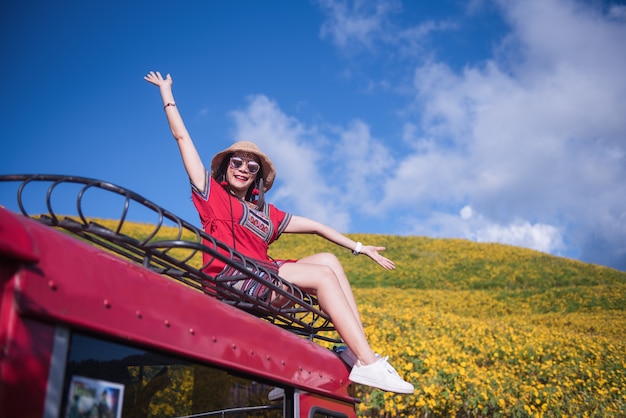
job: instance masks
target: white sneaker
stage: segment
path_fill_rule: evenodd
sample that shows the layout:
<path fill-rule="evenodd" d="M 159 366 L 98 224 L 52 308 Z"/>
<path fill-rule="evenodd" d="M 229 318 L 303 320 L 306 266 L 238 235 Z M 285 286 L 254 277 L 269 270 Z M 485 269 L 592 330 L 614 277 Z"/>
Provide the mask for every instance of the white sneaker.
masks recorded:
<path fill-rule="evenodd" d="M 405 381 L 401 378 L 393 367 L 387 361 L 388 357 L 380 358 L 374 363 L 367 365 L 362 365 L 358 360 L 352 369 L 349 378 L 354 383 L 366 385 L 381 389 L 386 391 L 404 394 L 410 394 L 414 393 L 414 388 L 412 384 Z"/>

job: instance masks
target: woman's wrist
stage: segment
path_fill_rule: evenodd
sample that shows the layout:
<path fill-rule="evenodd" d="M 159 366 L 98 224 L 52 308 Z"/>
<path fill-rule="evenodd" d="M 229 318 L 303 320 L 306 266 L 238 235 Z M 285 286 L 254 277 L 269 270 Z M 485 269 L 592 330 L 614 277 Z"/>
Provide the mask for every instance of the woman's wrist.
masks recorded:
<path fill-rule="evenodd" d="M 356 242 L 356 244 L 353 250 L 352 251 L 353 255 L 357 256 L 358 255 L 360 254 L 363 247 L 363 244 L 360 242 Z"/>

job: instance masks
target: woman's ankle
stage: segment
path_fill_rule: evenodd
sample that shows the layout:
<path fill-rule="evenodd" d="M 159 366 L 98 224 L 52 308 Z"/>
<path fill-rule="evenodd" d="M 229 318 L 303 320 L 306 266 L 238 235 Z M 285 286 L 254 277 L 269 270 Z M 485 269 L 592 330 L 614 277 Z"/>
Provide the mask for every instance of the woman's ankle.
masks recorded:
<path fill-rule="evenodd" d="M 358 360 L 361 365 L 369 365 L 374 363 L 379 360 L 378 359 L 378 358 L 372 351 L 371 356 L 363 357 L 364 358 L 359 357 Z"/>

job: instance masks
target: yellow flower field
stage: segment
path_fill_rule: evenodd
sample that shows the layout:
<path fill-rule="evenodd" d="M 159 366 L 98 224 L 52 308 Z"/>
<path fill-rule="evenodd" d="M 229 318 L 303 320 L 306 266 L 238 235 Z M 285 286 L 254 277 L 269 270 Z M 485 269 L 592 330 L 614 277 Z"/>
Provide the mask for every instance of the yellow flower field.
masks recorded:
<path fill-rule="evenodd" d="M 395 261 L 397 269 L 391 272 L 382 270 L 364 257 L 354 257 L 347 251 L 328 244 L 316 237 L 288 236 L 281 238 L 273 249 L 275 257 L 297 257 L 322 251 L 331 251 L 340 258 L 353 284 L 369 339 L 375 351 L 388 356 L 401 375 L 409 379 L 416 387 L 415 395 L 401 396 L 359 386 L 357 395 L 363 399 L 357 414 L 364 417 L 626 417 L 626 273 L 525 249 L 495 244 L 481 244 L 463 240 L 440 240 L 418 237 L 354 235 L 353 239 L 388 247 L 385 255 Z"/>
<path fill-rule="evenodd" d="M 360 386 L 356 394 L 364 401 L 359 404 L 358 416 L 365 417 L 626 417 L 626 273 L 525 249 L 495 244 L 482 244 L 461 240 L 439 240 L 421 237 L 352 235 L 355 240 L 388 247 L 385 255 L 396 262 L 396 271 L 384 271 L 364 256 L 354 257 L 348 250 L 335 247 L 318 237 L 289 235 L 276 242 L 270 254 L 276 258 L 296 258 L 323 251 L 333 252 L 339 257 L 353 285 L 368 337 L 375 351 L 387 356 L 400 374 L 415 384 L 415 395 L 402 396 Z M 127 223 L 123 232 L 133 236 L 149 236 L 150 226 Z M 165 229 L 156 239 L 170 239 Z"/>
<path fill-rule="evenodd" d="M 622 416 L 626 415 L 626 330 L 622 313 L 531 314 L 527 313 L 503 314 L 502 304 L 479 292 L 378 288 L 374 289 L 356 289 L 369 339 L 375 350 L 389 356 L 401 375 L 409 379 L 417 388 L 413 396 L 400 396 L 360 387 L 360 395 L 364 401 L 360 406 L 359 415 L 399 417 L 444 416 Z M 493 304 L 495 309 L 493 314 L 485 308 Z M 463 311 L 471 311 L 476 307 L 473 315 L 465 315 Z"/>

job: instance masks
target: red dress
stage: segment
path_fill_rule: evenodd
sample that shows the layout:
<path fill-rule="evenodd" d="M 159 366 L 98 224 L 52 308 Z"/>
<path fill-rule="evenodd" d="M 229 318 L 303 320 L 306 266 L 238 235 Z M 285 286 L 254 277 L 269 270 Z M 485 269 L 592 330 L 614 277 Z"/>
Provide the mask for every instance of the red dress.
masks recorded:
<path fill-rule="evenodd" d="M 201 191 L 192 185 L 192 198 L 199 215 L 204 231 L 245 256 L 265 262 L 272 261 L 268 255 L 268 249 L 270 244 L 278 239 L 289 223 L 292 214 L 280 210 L 271 204 L 265 203 L 262 211 L 251 208 L 243 201 L 228 192 L 214 179 L 207 172 L 206 191 Z M 214 276 L 221 272 L 225 265 L 222 261 L 214 259 L 204 272 Z M 204 253 L 204 264 L 210 260 L 210 255 Z M 277 262 L 279 266 L 285 262 Z"/>

